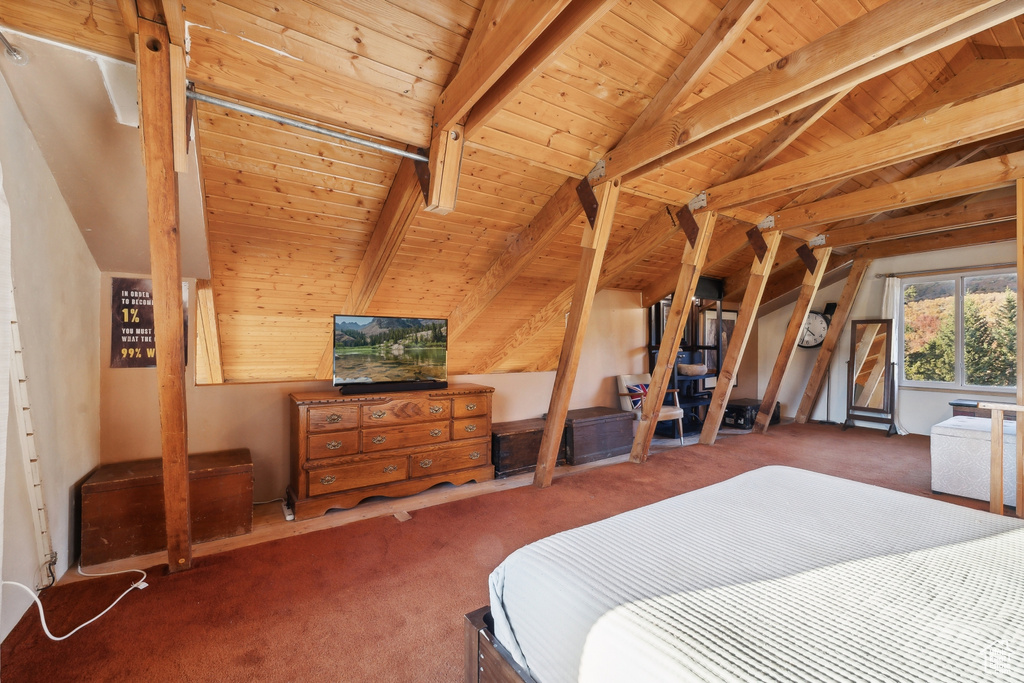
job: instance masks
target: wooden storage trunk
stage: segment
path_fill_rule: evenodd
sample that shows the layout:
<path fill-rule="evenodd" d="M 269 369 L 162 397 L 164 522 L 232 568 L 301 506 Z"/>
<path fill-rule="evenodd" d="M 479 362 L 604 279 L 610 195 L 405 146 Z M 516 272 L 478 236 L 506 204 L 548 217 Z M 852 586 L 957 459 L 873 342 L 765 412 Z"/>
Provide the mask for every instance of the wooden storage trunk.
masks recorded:
<path fill-rule="evenodd" d="M 82 521 L 81 564 L 87 566 L 166 549 L 166 536 L 161 459 L 147 459 L 100 466 L 82 485 Z M 248 448 L 189 455 L 191 532 L 194 543 L 250 533 L 252 528 L 253 490 L 252 463 Z"/>
<path fill-rule="evenodd" d="M 634 413 L 606 407 L 593 407 L 568 411 L 566 420 L 565 441 L 567 464 L 576 465 L 631 452 L 633 437 Z"/>
<path fill-rule="evenodd" d="M 502 478 L 517 474 L 535 470 L 541 441 L 546 420 L 538 418 L 492 424 L 492 455 L 496 478 Z M 566 436 L 564 432 L 560 443 L 556 465 L 566 463 Z"/>

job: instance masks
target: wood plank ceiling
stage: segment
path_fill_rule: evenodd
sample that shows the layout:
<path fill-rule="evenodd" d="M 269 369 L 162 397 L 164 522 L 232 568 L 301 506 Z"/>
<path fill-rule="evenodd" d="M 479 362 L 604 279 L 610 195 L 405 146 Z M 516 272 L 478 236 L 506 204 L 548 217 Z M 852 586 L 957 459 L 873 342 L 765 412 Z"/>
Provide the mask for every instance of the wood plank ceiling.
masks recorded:
<path fill-rule="evenodd" d="M 760 73 L 785 72 L 788 61 L 887 5 L 875 0 L 687 0 L 621 0 L 617 2 L 544 2 L 546 31 L 532 45 L 559 45 L 549 60 L 521 50 L 511 56 L 538 67 L 483 117 L 483 104 L 470 111 L 455 210 L 444 215 L 426 210 L 408 161 L 204 103 L 194 109 L 209 240 L 213 298 L 225 382 L 324 377 L 332 313 L 451 317 L 450 373 L 552 370 L 557 362 L 585 220 L 565 182 L 585 177 L 628 134 L 633 141 L 664 117 L 640 119 L 651 103 L 677 94 L 681 63 L 705 64 L 667 116 L 725 98 Z M 948 1 L 948 20 L 903 41 L 934 41 L 919 57 L 826 92 L 818 102 L 787 111 L 781 102 L 760 122 L 724 132 L 697 151 L 635 177 L 625 175 L 600 285 L 642 292 L 645 305 L 671 292 L 686 238 L 666 216 L 704 189 L 768 183 L 758 169 L 794 169 L 792 184 L 721 210 L 704 273 L 725 279 L 730 298 L 739 300 L 753 256 L 744 233 L 764 217 L 798 206 L 965 165 L 1024 149 L 1024 108 L 963 142 L 954 138 L 929 150 L 838 174 L 826 183 L 795 181 L 828 152 L 907 125 L 925 149 L 936 114 L 1024 81 L 1024 4 Z M 500 49 L 501 18 L 535 4 L 505 0 L 183 0 L 188 52 L 187 76 L 197 90 L 401 148 L 429 147 L 436 104 L 462 66 Z M 997 239 L 1002 233 L 969 228 L 1013 214 L 1002 190 L 986 196 L 968 182 L 962 192 L 902 209 L 854 213 L 857 218 L 786 231 L 765 299 L 797 287 L 804 275 L 793 249 L 820 232 L 836 245 L 831 267 L 849 262 L 862 247 L 960 228 L 964 241 Z M 6 0 L 0 10 L 0 24 L 128 60 L 133 57 L 116 0 Z M 979 17 L 1002 14 L 968 34 L 944 41 L 980 9 Z M 483 12 L 498 36 L 472 41 Z M 935 2 L 889 1 L 928 14 Z M 970 223 L 963 206 L 979 206 Z M 901 40 L 899 25 L 885 34 Z"/>

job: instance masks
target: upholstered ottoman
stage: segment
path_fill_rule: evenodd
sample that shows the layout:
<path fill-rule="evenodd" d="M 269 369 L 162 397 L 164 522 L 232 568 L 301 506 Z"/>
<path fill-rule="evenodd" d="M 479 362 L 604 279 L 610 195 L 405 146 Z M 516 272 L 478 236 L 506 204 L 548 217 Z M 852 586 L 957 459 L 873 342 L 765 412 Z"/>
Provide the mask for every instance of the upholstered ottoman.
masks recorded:
<path fill-rule="evenodd" d="M 934 492 L 950 494 L 988 501 L 990 497 L 991 452 L 990 447 L 991 423 L 989 418 L 966 416 L 955 416 L 933 426 L 930 435 L 931 473 L 931 487 Z M 1003 471 L 1004 487 L 1003 495 L 1005 504 L 1014 505 L 1016 493 L 1015 480 L 1015 456 L 1016 422 L 1004 421 Z"/>

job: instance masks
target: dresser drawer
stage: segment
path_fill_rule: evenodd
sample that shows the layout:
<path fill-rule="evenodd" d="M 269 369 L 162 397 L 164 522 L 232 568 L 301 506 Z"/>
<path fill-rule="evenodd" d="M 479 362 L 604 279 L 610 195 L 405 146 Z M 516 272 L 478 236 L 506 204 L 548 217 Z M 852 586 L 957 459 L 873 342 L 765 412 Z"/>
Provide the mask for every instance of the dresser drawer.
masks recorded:
<path fill-rule="evenodd" d="M 308 408 L 308 431 L 312 433 L 356 428 L 358 424 L 359 412 L 358 406 L 352 405 L 350 406 L 317 406 Z"/>
<path fill-rule="evenodd" d="M 408 457 L 398 457 L 382 458 L 363 462 L 320 469 L 309 472 L 308 495 L 316 495 L 404 480 L 408 474 Z"/>
<path fill-rule="evenodd" d="M 449 429 L 450 429 L 448 420 L 437 422 L 426 422 L 396 427 L 388 427 L 376 429 L 363 427 L 362 431 L 362 452 L 373 452 L 398 448 L 446 442 L 450 440 Z"/>
<path fill-rule="evenodd" d="M 486 416 L 489 412 L 489 396 L 485 395 L 472 395 L 470 396 L 458 396 L 452 399 L 453 403 L 453 417 L 460 418 L 475 416 Z"/>
<path fill-rule="evenodd" d="M 452 439 L 457 440 L 475 438 L 485 436 L 489 437 L 490 423 L 489 415 L 484 417 L 466 418 L 454 420 L 452 424 Z"/>
<path fill-rule="evenodd" d="M 368 405 L 362 407 L 362 424 L 364 428 L 400 424 L 406 424 L 412 421 L 425 420 L 436 420 L 449 419 L 451 412 L 451 400 L 447 398 L 439 399 L 415 398 L 413 399 L 397 399 L 384 404 Z"/>
<path fill-rule="evenodd" d="M 326 458 L 359 453 L 359 432 L 354 430 L 339 432 L 330 432 L 308 436 L 308 459 L 314 459 Z"/>
<path fill-rule="evenodd" d="M 411 456 L 410 461 L 410 478 L 427 476 L 443 472 L 472 468 L 490 464 L 490 445 L 488 441 L 481 441 L 477 443 L 458 445 L 448 448 Z"/>

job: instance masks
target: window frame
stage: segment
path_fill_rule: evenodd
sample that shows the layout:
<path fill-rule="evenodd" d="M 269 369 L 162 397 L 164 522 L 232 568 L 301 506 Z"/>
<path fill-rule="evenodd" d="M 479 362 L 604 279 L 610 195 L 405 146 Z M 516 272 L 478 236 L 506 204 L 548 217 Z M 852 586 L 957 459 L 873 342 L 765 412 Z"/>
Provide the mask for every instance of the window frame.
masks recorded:
<path fill-rule="evenodd" d="M 989 275 L 1016 274 L 1016 269 L 1012 267 L 997 267 L 966 271 L 959 271 L 900 278 L 900 303 L 899 326 L 898 382 L 900 387 L 978 393 L 989 392 L 1003 394 L 1015 394 L 1016 386 L 1005 387 L 974 385 L 966 384 L 966 369 L 964 363 L 964 347 L 965 339 L 963 313 L 964 309 L 965 280 L 969 278 Z M 954 280 L 954 317 L 955 339 L 954 380 L 950 382 L 912 380 L 905 378 L 905 355 L 906 351 L 905 330 L 905 287 L 921 284 L 939 282 Z M 1015 292 L 1020 296 L 1020 281 Z"/>

